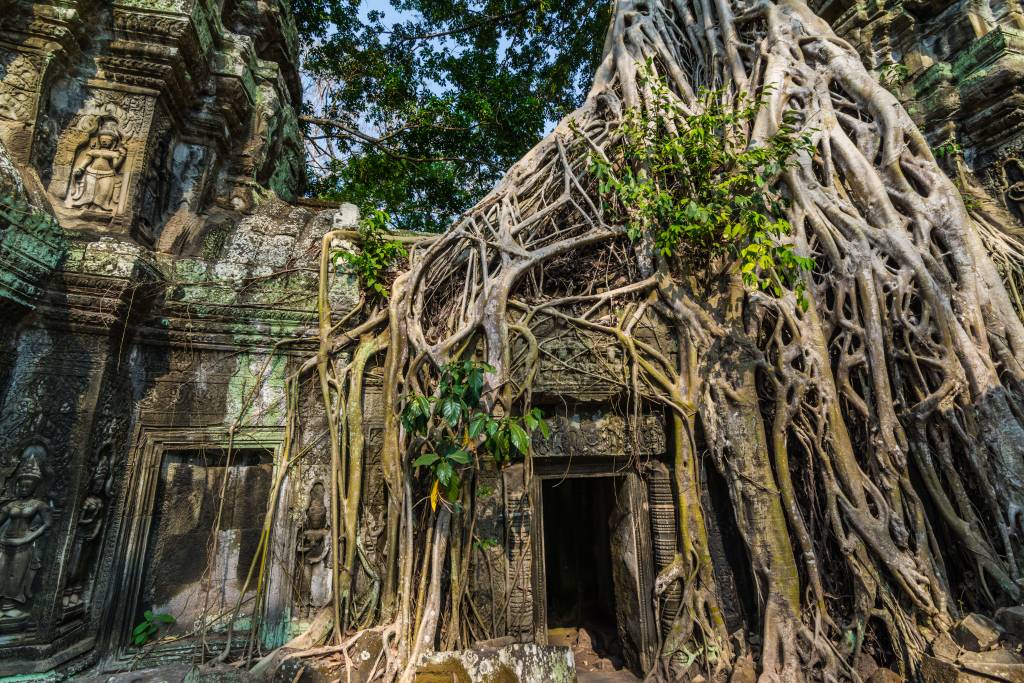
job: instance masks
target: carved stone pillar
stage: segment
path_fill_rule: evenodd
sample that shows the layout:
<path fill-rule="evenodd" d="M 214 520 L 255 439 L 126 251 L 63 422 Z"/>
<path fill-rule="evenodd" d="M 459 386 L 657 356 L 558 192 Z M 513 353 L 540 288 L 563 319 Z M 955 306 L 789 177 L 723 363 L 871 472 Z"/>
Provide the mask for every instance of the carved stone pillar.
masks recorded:
<path fill-rule="evenodd" d="M 32 323 L 16 332 L 5 400 L 0 405 L 0 505 L 22 521 L 4 533 L 32 534 L 31 552 L 7 553 L 0 561 L 6 580 L 0 588 L 0 654 L 4 673 L 42 672 L 92 647 L 95 624 L 89 621 L 90 588 L 103 536 L 108 531 L 113 485 L 126 442 L 132 402 L 122 390 L 129 363 L 121 363 L 120 349 L 128 319 L 146 309 L 146 298 L 137 286 L 157 277 L 138 246 L 110 241 L 72 244 L 63 274 L 41 300 Z M 29 487 L 23 480 L 26 467 L 40 479 Z M 32 501 L 45 501 L 45 509 Z"/>

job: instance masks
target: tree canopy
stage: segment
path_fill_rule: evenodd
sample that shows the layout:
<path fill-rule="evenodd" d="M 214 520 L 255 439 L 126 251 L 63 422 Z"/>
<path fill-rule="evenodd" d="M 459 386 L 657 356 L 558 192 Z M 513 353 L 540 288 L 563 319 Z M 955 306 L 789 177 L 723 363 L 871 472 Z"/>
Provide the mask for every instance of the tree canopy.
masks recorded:
<path fill-rule="evenodd" d="M 293 0 L 293 8 L 304 49 L 303 69 L 308 88 L 305 120 L 311 160 L 312 195 L 356 203 L 364 212 L 377 208 L 388 212 L 398 228 L 438 232 L 486 194 L 509 167 L 540 139 L 545 130 L 582 103 L 601 52 L 611 4 L 605 0 L 382 0 L 374 9 L 356 0 Z"/>

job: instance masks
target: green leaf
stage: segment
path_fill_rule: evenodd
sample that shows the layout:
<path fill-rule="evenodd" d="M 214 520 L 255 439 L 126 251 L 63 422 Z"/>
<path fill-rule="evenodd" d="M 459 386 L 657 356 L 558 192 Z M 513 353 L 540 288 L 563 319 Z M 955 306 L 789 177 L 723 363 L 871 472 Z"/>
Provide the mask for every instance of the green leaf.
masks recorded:
<path fill-rule="evenodd" d="M 173 615 L 165 613 L 155 615 L 155 619 L 158 621 L 167 624 L 172 624 L 176 623 L 176 619 Z"/>
<path fill-rule="evenodd" d="M 442 400 L 441 407 L 441 413 L 445 420 L 454 428 L 458 423 L 462 413 L 462 408 L 460 403 L 454 399 L 450 398 Z"/>
<path fill-rule="evenodd" d="M 435 453 L 425 453 L 416 458 L 413 463 L 413 467 L 431 466 L 441 458 Z"/>
<path fill-rule="evenodd" d="M 454 470 L 451 464 L 446 460 L 440 460 L 436 466 L 434 471 L 438 481 L 444 486 L 447 486 L 454 474 Z"/>
<path fill-rule="evenodd" d="M 447 459 L 462 465 L 468 464 L 472 459 L 471 455 L 466 451 L 460 449 L 448 454 Z"/>
<path fill-rule="evenodd" d="M 489 416 L 484 413 L 476 413 L 470 422 L 468 429 L 468 436 L 472 439 L 476 439 L 482 433 L 486 426 Z"/>
<path fill-rule="evenodd" d="M 521 454 L 526 455 L 529 449 L 529 437 L 522 427 L 514 423 L 509 423 L 509 433 L 512 444 Z"/>

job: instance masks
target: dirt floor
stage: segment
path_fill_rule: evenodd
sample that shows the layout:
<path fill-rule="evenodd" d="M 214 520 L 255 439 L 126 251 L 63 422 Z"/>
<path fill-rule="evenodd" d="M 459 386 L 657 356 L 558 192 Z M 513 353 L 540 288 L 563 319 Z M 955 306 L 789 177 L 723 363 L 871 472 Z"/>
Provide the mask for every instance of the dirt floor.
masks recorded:
<path fill-rule="evenodd" d="M 641 680 L 626 668 L 616 643 L 606 635 L 590 630 L 585 627 L 552 628 L 548 632 L 548 645 L 566 646 L 572 649 L 579 683 L 637 683 Z"/>

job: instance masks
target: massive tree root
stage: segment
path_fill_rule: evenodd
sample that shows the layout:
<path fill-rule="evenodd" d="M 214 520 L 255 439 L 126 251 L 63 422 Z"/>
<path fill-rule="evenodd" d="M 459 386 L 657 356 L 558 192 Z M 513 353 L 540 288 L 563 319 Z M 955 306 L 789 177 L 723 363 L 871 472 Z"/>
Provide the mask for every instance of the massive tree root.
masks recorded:
<path fill-rule="evenodd" d="M 444 235 L 413 246 L 409 268 L 395 280 L 388 303 L 341 327 L 322 315 L 321 354 L 314 362 L 329 410 L 335 471 L 335 549 L 339 631 L 376 619 L 394 624 L 386 675 L 397 676 L 426 649 L 467 645 L 477 633 L 465 586 L 473 522 L 442 504 L 435 513 L 412 497 L 417 484 L 398 417 L 406 395 L 431 392 L 442 364 L 472 354 L 496 368 L 488 378 L 487 404 L 495 414 L 520 414 L 528 409 L 539 360 L 538 329 L 555 325 L 604 336 L 621 350 L 621 382 L 633 405 L 661 405 L 670 417 L 673 473 L 678 504 L 679 555 L 657 589 L 676 585 L 679 609 L 654 675 L 667 680 L 682 673 L 673 652 L 723 653 L 716 665 L 727 668 L 738 653 L 724 623 L 702 505 L 701 448 L 725 479 L 757 592 L 758 663 L 763 680 L 852 679 L 852 661 L 865 643 L 885 643 L 890 665 L 911 673 L 931 638 L 951 625 L 961 605 L 983 609 L 1020 600 L 1024 522 L 1023 327 L 974 220 L 903 108 L 865 69 L 855 52 L 799 0 L 618 0 L 604 54 L 587 101 L 509 171 L 497 188 Z M 699 89 L 712 88 L 728 101 L 759 93 L 765 103 L 747 134 L 749 146 L 769 138 L 787 119 L 812 136 L 814 154 L 802 153 L 779 179 L 797 252 L 813 257 L 805 311 L 792 291 L 778 297 L 745 288 L 735 268 L 721 261 L 700 274 L 654 252 L 649 235 L 632 241 L 604 208 L 588 161 L 593 154 L 615 159 L 625 111 L 657 109 L 646 69 L 665 81 L 685 112 L 700 107 Z M 360 563 L 356 534 L 363 446 L 358 402 L 367 361 L 383 351 L 386 420 L 383 456 L 389 501 L 384 566 L 366 569 L 382 582 L 380 605 L 354 611 L 349 590 Z M 639 330 L 669 330 L 675 344 L 665 347 Z M 463 485 L 464 510 L 472 510 L 472 480 Z M 706 655 L 684 665 L 713 667 Z"/>

